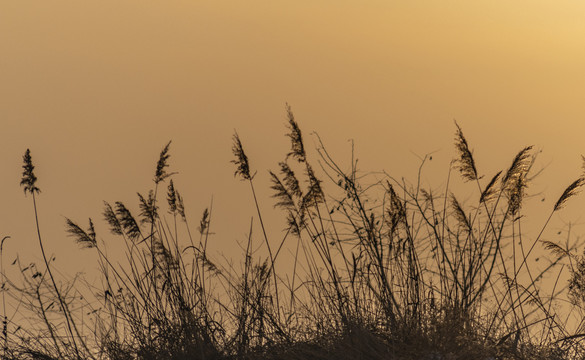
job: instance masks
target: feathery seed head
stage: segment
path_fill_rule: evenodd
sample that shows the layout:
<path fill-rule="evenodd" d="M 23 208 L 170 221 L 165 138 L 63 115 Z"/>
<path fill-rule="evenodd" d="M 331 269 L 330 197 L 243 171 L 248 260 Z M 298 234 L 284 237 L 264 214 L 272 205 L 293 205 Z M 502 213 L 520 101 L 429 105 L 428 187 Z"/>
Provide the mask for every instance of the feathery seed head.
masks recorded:
<path fill-rule="evenodd" d="M 172 215 L 173 214 L 177 211 L 177 196 L 176 191 L 174 187 L 173 180 L 171 179 L 168 186 L 167 197 L 167 201 L 169 205 L 169 211 Z"/>
<path fill-rule="evenodd" d="M 306 162 L 306 155 L 301 131 L 297 123 L 294 118 L 292 110 L 288 103 L 286 105 L 287 112 L 287 116 L 289 123 L 289 127 L 290 131 L 287 135 L 291 140 L 291 152 L 287 154 L 287 157 L 291 156 L 296 159 L 300 162 Z"/>
<path fill-rule="evenodd" d="M 92 248 L 97 247 L 96 235 L 93 223 L 90 217 L 89 222 L 89 227 L 87 231 L 85 231 L 78 225 L 68 218 L 66 218 L 66 231 L 68 232 L 69 236 L 74 237 L 76 242 L 85 248 Z"/>
<path fill-rule="evenodd" d="M 20 185 L 24 187 L 24 191 L 25 195 L 28 192 L 32 194 L 41 192 L 40 190 L 36 185 L 37 178 L 34 173 L 34 165 L 32 164 L 32 160 L 29 149 L 27 149 L 23 157 L 23 176 L 21 180 Z"/>
<path fill-rule="evenodd" d="M 95 244 L 96 242 L 96 234 L 95 230 L 94 225 L 91 218 L 89 218 L 89 223 L 88 234 L 94 241 Z"/>
<path fill-rule="evenodd" d="M 205 208 L 202 215 L 198 229 L 198 230 L 201 235 L 204 235 L 206 232 L 209 226 L 210 219 L 209 218 L 209 212 L 208 208 Z"/>
<path fill-rule="evenodd" d="M 518 177 L 525 176 L 530 166 L 530 151 L 532 150 L 532 146 L 527 146 L 518 153 L 515 157 L 510 167 L 502 179 L 501 183 L 503 188 L 514 187 L 516 182 L 515 179 Z"/>
<path fill-rule="evenodd" d="M 278 176 L 271 171 L 269 171 L 271 178 L 272 183 L 271 188 L 276 192 L 271 196 L 277 199 L 277 203 L 273 206 L 280 207 L 286 210 L 294 210 L 295 203 L 291 195 L 285 186 L 282 182 L 278 177 Z"/>
<path fill-rule="evenodd" d="M 233 176 L 241 175 L 244 180 L 250 180 L 253 178 L 250 174 L 250 168 L 248 158 L 245 153 L 241 141 L 236 131 L 233 137 L 234 145 L 233 143 L 232 151 L 236 158 L 237 159 L 230 161 L 238 166 Z"/>
<path fill-rule="evenodd" d="M 302 197 L 302 193 L 299 182 L 295 175 L 293 171 L 286 162 L 280 162 L 279 164 L 281 168 L 281 173 L 284 177 L 283 182 L 286 187 L 287 191 L 293 196 Z"/>
<path fill-rule="evenodd" d="M 325 196 L 321 186 L 321 181 L 316 176 L 311 166 L 307 163 L 306 169 L 307 175 L 309 179 L 309 189 L 305 197 L 309 200 L 314 204 L 324 202 Z"/>
<path fill-rule="evenodd" d="M 158 216 L 158 207 L 156 206 L 156 202 L 154 196 L 154 191 L 150 190 L 147 198 L 143 197 L 140 193 L 137 193 L 140 203 L 139 205 L 141 210 L 140 214 L 142 218 L 140 223 L 148 223 L 152 224 Z"/>
<path fill-rule="evenodd" d="M 222 271 L 202 252 L 203 253 L 198 253 L 196 256 L 199 261 L 201 261 L 208 271 L 217 275 L 222 274 Z"/>
<path fill-rule="evenodd" d="M 509 214 L 516 215 L 521 207 L 527 185 L 527 175 L 532 164 L 530 151 L 532 150 L 532 146 L 527 146 L 516 155 L 510 167 L 501 180 L 501 187 L 504 191 L 508 199 L 509 207 Z"/>
<path fill-rule="evenodd" d="M 461 173 L 463 178 L 468 181 L 477 180 L 478 176 L 476 166 L 473 157 L 472 153 L 469 148 L 468 144 L 459 125 L 455 120 L 455 124 L 457 128 L 456 134 L 455 141 L 456 148 L 459 154 L 459 159 L 457 159 L 457 167 Z"/>
<path fill-rule="evenodd" d="M 568 199 L 579 192 L 581 187 L 585 184 L 585 178 L 581 177 L 580 177 L 568 186 L 563 193 L 556 203 L 554 207 L 553 211 L 556 211 L 562 208 Z"/>
<path fill-rule="evenodd" d="M 406 210 L 403 203 L 398 196 L 395 191 L 392 185 L 389 181 L 386 182 L 387 188 L 387 193 L 389 197 L 388 208 L 387 206 L 386 212 L 388 216 L 385 218 L 385 222 L 389 229 L 390 234 L 394 234 L 400 224 L 404 224 L 406 219 Z"/>
<path fill-rule="evenodd" d="M 392 185 L 387 180 L 387 192 L 390 198 L 389 207 L 388 211 L 392 214 L 392 217 L 396 217 L 401 220 L 406 217 L 406 212 L 403 204 L 399 197 L 396 193 Z"/>
<path fill-rule="evenodd" d="M 508 213 L 513 216 L 517 215 L 517 214 L 521 208 L 523 199 L 525 194 L 525 190 L 527 186 L 526 178 L 525 174 L 513 178 L 513 183 L 506 190 L 506 196 L 507 194 L 509 204 Z"/>
<path fill-rule="evenodd" d="M 170 156 L 169 149 L 171 142 L 170 140 L 163 149 L 160 154 L 159 160 L 158 160 L 156 169 L 155 174 L 154 182 L 157 184 L 162 181 L 163 181 L 170 176 L 175 173 L 167 173 L 165 169 L 169 166 L 168 164 L 168 160 Z"/>
<path fill-rule="evenodd" d="M 566 249 L 563 248 L 559 245 L 551 241 L 547 240 L 542 240 L 543 245 L 545 249 L 550 251 L 556 256 L 560 258 L 562 257 L 569 256 L 569 257 L 572 255 L 571 252 Z"/>
<path fill-rule="evenodd" d="M 300 236 L 302 229 L 306 228 L 305 212 L 300 212 L 297 219 L 292 212 L 289 212 L 287 216 L 287 224 L 290 229 L 292 234 L 298 236 Z"/>
<path fill-rule="evenodd" d="M 186 221 L 185 210 L 184 206 L 183 199 L 178 191 L 179 190 L 175 190 L 176 196 L 176 203 L 177 211 L 181 216 L 184 221 Z"/>
<path fill-rule="evenodd" d="M 472 229 L 471 221 L 465 213 L 459 202 L 456 198 L 454 194 L 451 194 L 451 201 L 453 209 L 455 213 L 455 218 L 458 222 L 460 226 L 462 226 L 467 233 L 471 233 Z"/>
<path fill-rule="evenodd" d="M 104 205 L 105 205 L 103 213 L 104 218 L 108 223 L 110 225 L 110 229 L 113 234 L 118 235 L 123 235 L 123 233 L 122 226 L 110 204 L 104 201 Z"/>
<path fill-rule="evenodd" d="M 494 176 L 483 191 L 480 197 L 480 203 L 487 202 L 491 200 L 495 195 L 496 193 L 495 188 L 494 186 L 500 175 L 501 175 L 502 171 L 500 171 Z"/>
<path fill-rule="evenodd" d="M 139 239 L 142 235 L 138 224 L 135 219 L 131 213 L 125 206 L 122 202 L 115 202 L 116 210 L 116 216 L 121 226 L 125 233 L 130 239 L 135 240 Z"/>

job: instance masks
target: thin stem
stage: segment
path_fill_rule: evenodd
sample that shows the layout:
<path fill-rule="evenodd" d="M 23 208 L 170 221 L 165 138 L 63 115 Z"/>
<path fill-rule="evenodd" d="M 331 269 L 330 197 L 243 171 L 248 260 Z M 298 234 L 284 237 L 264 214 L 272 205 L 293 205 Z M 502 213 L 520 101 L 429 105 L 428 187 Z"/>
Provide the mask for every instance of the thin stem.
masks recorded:
<path fill-rule="evenodd" d="M 269 254 L 271 260 L 272 272 L 274 280 L 275 292 L 276 302 L 277 306 L 277 310 L 280 318 L 280 313 L 279 296 L 278 289 L 277 276 L 274 267 L 275 259 L 272 252 L 266 232 L 262 216 L 260 210 L 259 205 L 255 191 L 252 179 L 250 177 L 249 181 L 254 200 L 255 205 L 259 219 L 265 241 Z"/>
<path fill-rule="evenodd" d="M 3 350 L 4 355 L 5 359 L 8 348 L 8 340 L 7 317 L 6 311 L 5 292 L 6 290 L 3 285 L 2 292 L 3 317 L 3 332 L 5 343 Z M 4 236 L 0 243 L 0 270 L 3 277 L 5 277 L 5 274 L 3 264 L 3 249 L 4 241 L 10 238 L 10 236 Z"/>
<path fill-rule="evenodd" d="M 81 358 L 75 337 L 72 329 L 70 317 L 70 313 L 58 287 L 57 286 L 53 275 L 50 266 L 48 259 L 47 259 L 43 244 L 39 225 L 38 216 L 35 193 L 32 192 L 33 203 L 35 218 L 36 229 L 40 247 L 43 258 L 45 264 L 54 289 L 58 298 L 60 305 L 65 317 L 68 330 L 72 340 L 76 355 L 80 360 Z"/>

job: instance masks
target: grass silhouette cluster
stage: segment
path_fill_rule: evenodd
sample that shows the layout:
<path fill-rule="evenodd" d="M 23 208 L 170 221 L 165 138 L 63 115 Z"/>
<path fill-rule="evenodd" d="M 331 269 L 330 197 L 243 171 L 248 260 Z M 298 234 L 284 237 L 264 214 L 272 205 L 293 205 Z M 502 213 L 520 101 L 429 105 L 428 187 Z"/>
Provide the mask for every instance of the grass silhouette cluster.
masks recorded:
<path fill-rule="evenodd" d="M 238 133 L 233 138 L 235 176 L 248 183 L 256 210 L 239 268 L 217 260 L 208 251 L 212 209 L 204 210 L 196 232 L 191 230 L 183 200 L 169 172 L 170 142 L 161 151 L 150 192 L 138 195 L 137 208 L 120 202 L 104 203 L 103 217 L 111 233 L 97 235 L 92 218 L 86 226 L 66 218 L 66 231 L 83 250 L 95 252 L 101 273 L 101 288 L 92 288 L 96 303 L 79 296 L 80 278 L 57 282 L 52 261 L 45 253 L 36 208 L 38 188 L 30 151 L 25 152 L 21 186 L 32 196 L 38 238 L 44 265 L 20 265 L 20 278 L 11 280 L 3 269 L 3 304 L 7 296 L 18 303 L 19 321 L 8 321 L 4 304 L 3 358 L 12 359 L 377 359 L 561 359 L 585 358 L 580 324 L 569 329 L 560 306 L 564 286 L 557 280 L 547 294 L 539 288 L 545 274 L 557 271 L 559 264 L 568 262 L 572 269 L 566 292 L 574 309 L 585 309 L 585 259 L 572 249 L 540 239 L 552 216 L 585 184 L 583 176 L 572 182 L 557 200 L 539 234 L 533 239 L 521 238 L 522 208 L 533 173 L 535 155 L 531 146 L 523 148 L 506 168 L 484 181 L 462 130 L 456 123 L 455 145 L 458 156 L 451 164 L 465 182 L 475 183 L 476 193 L 467 196 L 466 206 L 451 189 L 451 172 L 442 191 L 423 187 L 419 178 L 412 183 L 384 174 L 361 174 L 353 157 L 347 170 L 334 160 L 318 137 L 316 161 L 307 154 L 303 135 L 290 107 L 286 106 L 290 151 L 269 175 L 275 206 L 286 218 L 286 230 L 279 234 L 267 234 L 255 187 L 255 174 Z M 530 255 L 540 242 L 548 248 L 553 261 L 543 270 L 532 269 Z M 119 238 L 125 248 L 123 261 L 114 260 L 107 250 L 112 237 Z M 283 272 L 280 263 L 292 264 Z M 260 231 L 254 231 L 254 221 L 259 223 Z M 91 321 L 82 316 L 92 313 Z"/>

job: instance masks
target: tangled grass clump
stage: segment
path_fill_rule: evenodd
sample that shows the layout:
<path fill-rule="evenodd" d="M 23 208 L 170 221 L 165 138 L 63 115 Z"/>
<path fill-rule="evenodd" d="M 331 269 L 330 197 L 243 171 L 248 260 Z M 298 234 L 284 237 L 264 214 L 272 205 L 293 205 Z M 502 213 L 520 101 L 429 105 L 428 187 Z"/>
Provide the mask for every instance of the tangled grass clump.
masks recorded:
<path fill-rule="evenodd" d="M 170 142 L 162 149 L 155 171 L 152 188 L 145 195 L 138 193 L 138 206 L 104 202 L 103 216 L 112 234 L 123 242 L 125 263 L 116 262 L 108 252 L 108 241 L 96 232 L 92 218 L 86 227 L 67 217 L 66 232 L 86 251 L 95 251 L 101 271 L 102 288 L 92 290 L 97 303 L 80 297 L 79 279 L 59 286 L 52 271 L 52 260 L 45 256 L 40 228 L 37 233 L 45 265 L 20 265 L 22 281 L 11 280 L 4 273 L 3 296 L 9 295 L 19 303 L 23 323 L 5 322 L 3 358 L 10 359 L 366 359 L 569 359 L 585 357 L 580 323 L 573 333 L 564 321 L 557 281 L 549 294 L 541 289 L 543 275 L 554 271 L 567 258 L 573 268 L 568 291 L 575 307 L 585 309 L 585 260 L 573 254 L 575 249 L 540 239 L 550 220 L 585 184 L 583 176 L 572 182 L 559 198 L 538 235 L 531 240 L 521 236 L 522 210 L 536 157 L 531 146 L 525 147 L 515 156 L 510 166 L 483 181 L 463 130 L 456 123 L 455 144 L 457 156 L 450 169 L 458 170 L 463 180 L 476 184 L 477 192 L 464 201 L 452 192 L 450 174 L 443 191 L 423 187 L 419 178 L 413 184 L 387 175 L 360 174 L 353 158 L 348 171 L 333 159 L 317 135 L 317 168 L 307 152 L 300 127 L 287 104 L 287 118 L 291 150 L 269 175 L 276 207 L 285 214 L 287 227 L 281 235 L 267 233 L 255 186 L 255 175 L 238 134 L 233 137 L 235 176 L 249 183 L 264 250 L 259 250 L 251 223 L 240 271 L 214 259 L 207 249 L 213 211 L 205 208 L 196 233 L 191 232 L 185 206 L 169 168 Z M 543 243 L 555 257 L 545 269 L 535 273 L 530 256 L 538 243 Z M 36 179 L 30 153 L 27 149 L 22 184 L 32 196 L 36 217 Z M 277 263 L 290 262 L 290 272 L 279 273 Z M 285 249 L 291 249 L 292 257 L 283 261 Z M 87 324 L 83 313 L 96 315 Z M 166 202 L 160 199 L 165 181 Z"/>

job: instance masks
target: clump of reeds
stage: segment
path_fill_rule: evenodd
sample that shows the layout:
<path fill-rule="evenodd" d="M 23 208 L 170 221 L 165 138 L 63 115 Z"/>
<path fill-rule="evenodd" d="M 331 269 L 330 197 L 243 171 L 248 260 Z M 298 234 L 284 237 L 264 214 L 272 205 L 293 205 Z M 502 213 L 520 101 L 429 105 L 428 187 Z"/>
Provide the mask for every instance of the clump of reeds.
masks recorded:
<path fill-rule="evenodd" d="M 104 202 L 103 217 L 111 232 L 99 234 L 91 217 L 85 227 L 67 217 L 65 230 L 82 248 L 95 253 L 101 272 L 101 287 L 92 289 L 97 302 L 84 301 L 81 313 L 76 282 L 58 287 L 38 232 L 44 267 L 20 265 L 24 283 L 9 282 L 14 298 L 36 317 L 35 326 L 18 329 L 11 323 L 4 328 L 5 358 L 82 359 L 352 359 L 357 358 L 380 359 L 565 359 L 585 356 L 579 333 L 571 333 L 559 318 L 557 283 L 549 295 L 538 289 L 544 275 L 556 269 L 563 259 L 569 259 L 573 270 L 568 291 L 575 304 L 585 303 L 585 261 L 572 253 L 574 248 L 543 242 L 555 257 L 544 270 L 535 273 L 531 256 L 550 220 L 585 183 L 583 176 L 572 182 L 560 196 L 538 236 L 529 241 L 521 236 L 522 212 L 536 159 L 531 146 L 523 147 L 508 167 L 485 180 L 460 126 L 455 124 L 456 159 L 451 165 L 465 181 L 475 183 L 478 191 L 462 200 L 449 181 L 442 190 L 422 187 L 420 176 L 413 184 L 388 175 L 360 173 L 352 153 L 351 163 L 344 166 L 334 160 L 319 137 L 316 160 L 308 153 L 301 128 L 287 103 L 286 117 L 290 150 L 269 174 L 274 206 L 285 213 L 285 233 L 267 233 L 255 185 L 255 174 L 238 133 L 233 136 L 235 175 L 249 185 L 256 212 L 250 226 L 240 267 L 216 260 L 207 251 L 213 207 L 205 208 L 196 233 L 192 234 L 183 201 L 170 168 L 170 142 L 163 147 L 155 168 L 152 188 L 138 194 L 135 207 L 119 201 Z M 37 181 L 29 150 L 25 153 L 22 186 L 32 196 L 36 216 Z M 123 263 L 109 255 L 110 237 L 119 239 L 124 249 Z M 98 314 L 89 325 L 79 326 L 84 312 Z M 279 272 L 285 262 L 291 265 L 288 272 Z M 158 189 L 165 183 L 165 194 Z"/>

